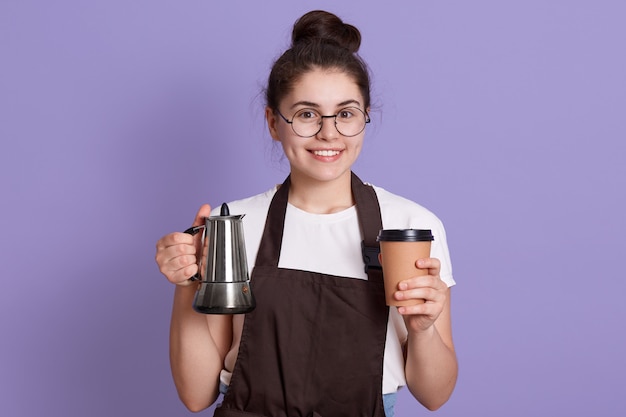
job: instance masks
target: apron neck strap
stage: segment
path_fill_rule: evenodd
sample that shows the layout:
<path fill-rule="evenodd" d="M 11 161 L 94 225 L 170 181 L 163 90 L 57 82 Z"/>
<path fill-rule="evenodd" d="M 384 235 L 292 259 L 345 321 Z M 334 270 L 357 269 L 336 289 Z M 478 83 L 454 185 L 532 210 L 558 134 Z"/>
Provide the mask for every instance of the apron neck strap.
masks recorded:
<path fill-rule="evenodd" d="M 285 215 L 288 203 L 288 199 L 290 184 L 290 175 L 284 181 L 279 187 L 272 199 L 270 204 L 260 245 L 258 251 L 256 261 L 256 266 L 262 265 L 267 266 L 277 267 L 282 243 Z"/>
<path fill-rule="evenodd" d="M 356 205 L 357 214 L 363 238 L 362 245 L 362 254 L 365 270 L 370 280 L 382 280 L 382 268 L 379 262 L 380 246 L 377 240 L 378 233 L 382 228 L 382 219 L 379 202 L 375 191 L 371 185 L 366 185 L 352 172 L 352 190 Z"/>
<path fill-rule="evenodd" d="M 362 244 L 362 251 L 365 268 L 369 279 L 375 281 L 382 280 L 382 269 L 377 257 L 380 252 L 379 245 L 376 239 L 379 231 L 382 227 L 382 222 L 379 204 L 376 194 L 372 186 L 364 184 L 355 174 L 351 172 L 351 186 L 356 205 L 358 220 L 363 239 Z M 262 240 L 263 244 L 259 248 L 256 261 L 256 265 L 264 265 L 277 267 L 282 243 L 285 215 L 287 207 L 290 184 L 290 176 L 288 176 L 276 192 L 270 204 Z"/>

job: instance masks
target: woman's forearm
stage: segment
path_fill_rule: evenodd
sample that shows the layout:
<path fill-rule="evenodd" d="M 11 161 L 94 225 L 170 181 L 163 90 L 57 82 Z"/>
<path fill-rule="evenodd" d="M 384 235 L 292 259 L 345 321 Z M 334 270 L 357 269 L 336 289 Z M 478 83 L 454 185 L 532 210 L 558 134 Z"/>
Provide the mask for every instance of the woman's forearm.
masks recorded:
<path fill-rule="evenodd" d="M 190 411 L 200 411 L 210 406 L 217 399 L 219 383 L 219 374 L 223 366 L 223 360 L 230 346 L 232 335 L 232 329 L 231 316 L 223 315 L 205 315 L 196 312 L 191 308 L 196 286 L 176 286 L 170 329 L 170 363 L 173 377 L 180 399 Z"/>
<path fill-rule="evenodd" d="M 449 398 L 455 386 L 458 372 L 458 366 L 456 356 L 453 347 L 445 344 L 435 325 L 426 331 L 414 334 L 410 334 L 407 343 L 407 356 L 405 368 L 407 386 L 415 398 L 429 410 L 435 410 L 441 407 Z"/>

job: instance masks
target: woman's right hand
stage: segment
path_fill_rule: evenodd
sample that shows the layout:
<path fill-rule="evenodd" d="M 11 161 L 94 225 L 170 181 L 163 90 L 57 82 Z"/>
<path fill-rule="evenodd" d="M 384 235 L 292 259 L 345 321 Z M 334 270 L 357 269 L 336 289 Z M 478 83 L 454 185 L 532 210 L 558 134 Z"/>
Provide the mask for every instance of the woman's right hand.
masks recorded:
<path fill-rule="evenodd" d="M 194 284 L 189 278 L 193 276 L 198 272 L 198 268 L 196 255 L 199 251 L 200 241 L 199 237 L 181 232 L 175 232 L 164 236 L 156 243 L 156 254 L 155 259 L 159 267 L 160 272 L 172 283 L 183 286 Z M 200 207 L 192 226 L 204 225 L 204 218 L 210 215 L 211 208 L 207 203 Z"/>

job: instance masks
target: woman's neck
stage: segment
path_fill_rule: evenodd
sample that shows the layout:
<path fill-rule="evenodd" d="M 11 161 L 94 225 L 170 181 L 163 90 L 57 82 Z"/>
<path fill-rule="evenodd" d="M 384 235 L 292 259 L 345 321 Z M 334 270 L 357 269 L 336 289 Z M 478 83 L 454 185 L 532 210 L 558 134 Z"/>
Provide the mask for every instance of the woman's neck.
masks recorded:
<path fill-rule="evenodd" d="M 332 181 L 316 181 L 309 178 L 301 178 L 292 174 L 288 201 L 296 207 L 307 212 L 317 214 L 329 214 L 339 212 L 351 207 L 355 204 L 352 194 L 351 185 L 351 175 L 346 175 Z"/>

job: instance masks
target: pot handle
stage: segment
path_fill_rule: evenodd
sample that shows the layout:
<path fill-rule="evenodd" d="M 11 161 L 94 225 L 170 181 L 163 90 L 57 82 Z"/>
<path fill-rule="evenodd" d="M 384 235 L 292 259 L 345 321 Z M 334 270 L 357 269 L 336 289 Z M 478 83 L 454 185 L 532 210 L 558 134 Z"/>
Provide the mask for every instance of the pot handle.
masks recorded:
<path fill-rule="evenodd" d="M 206 226 L 204 225 L 200 225 L 198 226 L 194 226 L 187 229 L 183 232 L 192 235 L 196 235 L 199 231 L 206 228 Z M 197 281 L 200 279 L 198 273 L 197 273 L 188 279 L 191 281 Z M 198 268 L 200 267 L 200 263 L 198 263 Z"/>

